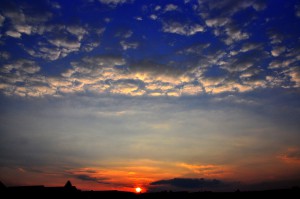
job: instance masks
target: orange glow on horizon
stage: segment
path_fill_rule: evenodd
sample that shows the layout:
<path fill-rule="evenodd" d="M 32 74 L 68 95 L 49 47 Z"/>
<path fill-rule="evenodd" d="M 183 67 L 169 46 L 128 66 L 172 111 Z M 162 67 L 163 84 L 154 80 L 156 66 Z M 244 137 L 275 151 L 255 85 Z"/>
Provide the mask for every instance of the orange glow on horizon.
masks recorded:
<path fill-rule="evenodd" d="M 193 164 L 185 162 L 172 162 L 156 161 L 145 159 L 128 162 L 119 161 L 107 162 L 105 167 L 87 167 L 68 169 L 64 171 L 74 177 L 69 179 L 75 187 L 81 190 L 93 190 L 97 191 L 106 190 L 115 190 L 135 193 L 145 193 L 151 188 L 151 183 L 163 179 L 172 179 L 176 176 L 183 176 L 186 178 L 200 178 L 211 179 L 230 180 L 239 178 L 242 182 L 253 183 L 264 180 L 270 176 L 274 176 L 285 168 L 289 169 L 291 173 L 297 172 L 299 167 L 298 158 L 294 158 L 294 153 L 298 152 L 299 148 L 289 148 L 284 151 L 278 156 L 268 158 L 264 157 L 254 158 L 250 160 L 248 159 L 241 160 L 241 165 L 250 162 L 248 161 L 262 163 L 273 161 L 275 166 L 267 168 L 258 168 L 254 169 L 250 167 L 212 164 Z M 49 172 L 43 174 L 37 173 L 22 167 L 16 168 L 4 168 L 0 169 L 3 174 L 5 183 L 9 176 L 4 175 L 8 173 L 15 173 L 14 181 L 22 185 L 30 185 L 61 186 L 65 184 L 66 180 L 65 176 L 55 175 Z M 38 169 L 50 172 L 52 168 L 46 167 Z M 257 179 L 257 173 L 261 173 L 261 178 Z M 85 179 L 78 178 L 84 175 Z M 136 189 L 141 188 L 140 192 Z"/>

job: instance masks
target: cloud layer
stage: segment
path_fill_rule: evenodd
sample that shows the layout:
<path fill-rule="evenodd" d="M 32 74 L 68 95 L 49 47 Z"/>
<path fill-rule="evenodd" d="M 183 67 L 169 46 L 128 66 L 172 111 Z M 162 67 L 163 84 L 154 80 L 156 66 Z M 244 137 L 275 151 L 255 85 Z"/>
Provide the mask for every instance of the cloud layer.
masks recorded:
<path fill-rule="evenodd" d="M 65 16 L 65 4 L 44 2 L 39 4 L 29 6 L 24 2 L 3 1 L 1 11 L 0 20 L 3 31 L 1 38 L 3 60 L 1 61 L 0 80 L 0 91 L 6 95 L 13 95 L 33 97 L 56 96 L 63 96 L 67 94 L 76 94 L 91 93 L 99 95 L 156 96 L 192 96 L 204 94 L 237 93 L 250 92 L 260 89 L 283 88 L 288 89 L 299 88 L 299 41 L 296 30 L 288 28 L 289 37 L 285 36 L 274 24 L 281 20 L 289 21 L 296 24 L 300 22 L 297 16 L 297 5 L 295 5 L 296 15 L 288 19 L 278 19 L 274 16 L 269 16 L 268 20 L 264 21 L 259 16 L 268 10 L 267 2 L 261 1 L 206 1 L 166 4 L 152 4 L 146 8 L 142 2 L 117 0 L 105 1 L 100 0 L 96 2 L 87 2 L 81 5 L 82 9 L 76 14 L 84 16 L 81 21 L 75 22 L 59 21 L 57 16 Z M 124 18 L 130 18 L 135 25 L 119 25 L 118 16 L 105 17 L 96 24 L 88 18 L 86 9 L 92 6 L 98 8 L 101 4 L 108 5 L 107 9 L 112 13 L 116 11 L 123 13 L 123 6 L 141 8 L 141 12 Z M 97 9 L 92 9 L 88 11 L 93 15 L 97 13 Z M 136 30 L 135 27 L 149 27 L 144 30 Z M 244 12 L 249 13 L 251 17 L 242 16 Z M 263 28 L 264 32 L 257 30 L 256 26 Z M 258 38 L 260 34 L 264 34 L 264 40 Z M 9 50 L 4 50 L 7 46 L 11 46 Z M 147 21 L 143 16 L 149 16 Z M 20 55 L 15 52 L 22 51 Z"/>

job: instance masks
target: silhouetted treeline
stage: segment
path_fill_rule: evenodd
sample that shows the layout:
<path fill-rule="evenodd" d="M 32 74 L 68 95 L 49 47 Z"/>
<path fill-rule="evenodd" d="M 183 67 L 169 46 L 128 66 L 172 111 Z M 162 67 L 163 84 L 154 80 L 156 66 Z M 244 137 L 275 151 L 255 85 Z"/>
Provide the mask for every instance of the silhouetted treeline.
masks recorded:
<path fill-rule="evenodd" d="M 225 198 L 259 198 L 264 197 L 269 198 L 273 197 L 286 198 L 300 198 L 300 189 L 297 187 L 289 189 L 270 190 L 262 191 L 253 191 L 219 192 L 195 192 L 191 193 L 187 192 L 174 192 L 168 191 L 148 193 L 143 193 L 139 194 L 131 192 L 115 191 L 80 191 L 68 181 L 64 187 L 56 187 L 34 186 L 7 187 L 1 183 L 0 192 L 0 198 L 26 198 L 30 199 L 43 198 L 52 198 L 89 199 L 109 199 L 113 198 L 128 199 L 188 199 Z"/>

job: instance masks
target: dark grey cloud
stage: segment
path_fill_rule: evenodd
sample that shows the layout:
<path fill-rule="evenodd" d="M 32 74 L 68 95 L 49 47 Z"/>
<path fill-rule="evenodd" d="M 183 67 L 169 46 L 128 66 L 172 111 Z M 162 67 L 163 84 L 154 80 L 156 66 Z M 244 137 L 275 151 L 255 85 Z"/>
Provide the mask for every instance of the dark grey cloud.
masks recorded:
<path fill-rule="evenodd" d="M 185 47 L 177 52 L 179 54 L 187 54 L 185 55 L 194 54 L 199 54 L 199 55 L 203 54 L 203 51 L 208 48 L 211 44 L 206 42 L 202 42 L 204 43 L 197 43 L 190 45 L 186 47 Z"/>
<path fill-rule="evenodd" d="M 264 60 L 268 58 L 269 56 L 265 51 L 257 50 L 254 50 L 242 53 L 241 53 L 233 57 L 228 59 L 226 63 L 222 66 L 221 67 L 229 71 L 229 72 L 242 71 L 243 71 L 253 66 L 258 67 L 256 66 L 260 66 L 261 62 L 261 60 Z"/>
<path fill-rule="evenodd" d="M 81 180 L 86 181 L 90 181 L 99 183 L 103 183 L 106 184 L 105 181 L 106 180 L 108 179 L 106 178 L 92 177 L 88 175 L 82 174 L 76 174 L 78 175 L 73 175 L 73 177 L 74 177 Z"/>
<path fill-rule="evenodd" d="M 285 155 L 288 157 L 294 159 L 300 160 L 300 150 L 293 150 L 295 151 L 290 151 Z"/>
<path fill-rule="evenodd" d="M 161 63 L 158 63 L 160 62 L 149 59 L 142 59 L 140 60 L 131 60 L 130 63 L 128 63 L 130 71 L 137 72 L 149 72 L 155 74 L 170 74 L 180 72 L 178 71 L 170 65 Z"/>
<path fill-rule="evenodd" d="M 292 148 L 287 148 L 289 149 L 285 152 L 279 155 L 279 158 L 283 160 L 288 162 L 295 161 L 300 163 L 300 149 L 296 147 L 290 147 Z"/>
<path fill-rule="evenodd" d="M 211 191 L 228 191 L 232 192 L 238 189 L 242 191 L 268 190 L 273 189 L 288 189 L 299 185 L 300 183 L 299 176 L 295 176 L 295 179 L 284 179 L 272 181 L 266 181 L 249 184 L 247 184 L 240 182 L 226 182 L 214 179 L 213 180 L 205 179 L 196 179 L 180 178 L 176 178 L 168 180 L 163 180 L 157 181 L 150 183 L 149 191 L 152 192 L 168 190 L 178 191 L 182 190 L 195 192 L 196 191 L 210 190 Z"/>
<path fill-rule="evenodd" d="M 173 179 L 156 181 L 149 184 L 152 185 L 170 185 L 175 187 L 184 188 L 209 188 L 221 186 L 223 185 L 223 182 L 219 180 L 214 179 L 212 180 L 202 179 L 204 178 L 198 179 L 180 178 L 175 178 Z"/>
<path fill-rule="evenodd" d="M 299 187 L 300 183 L 300 176 L 298 175 L 293 177 L 295 178 L 293 179 L 284 179 L 273 181 L 267 181 L 250 184 L 247 185 L 243 184 L 240 185 L 239 188 L 241 191 L 245 191 L 252 190 L 250 191 L 257 190 L 265 190 L 284 189 L 290 189 L 295 187 Z"/>
<path fill-rule="evenodd" d="M 125 59 L 122 58 L 122 56 L 106 54 L 102 55 L 100 55 L 83 57 L 80 61 L 70 63 L 76 68 L 97 69 L 104 67 L 112 67 L 116 66 L 123 65 L 126 63 Z"/>

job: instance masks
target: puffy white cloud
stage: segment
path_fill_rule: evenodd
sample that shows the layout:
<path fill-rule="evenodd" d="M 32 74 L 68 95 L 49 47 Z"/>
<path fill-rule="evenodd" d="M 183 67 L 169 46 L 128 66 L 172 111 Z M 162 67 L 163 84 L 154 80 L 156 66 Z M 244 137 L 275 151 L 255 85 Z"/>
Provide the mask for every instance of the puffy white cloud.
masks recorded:
<path fill-rule="evenodd" d="M 260 11 L 264 9 L 266 6 L 264 2 L 262 2 L 254 0 L 242 0 L 238 1 L 232 0 L 218 0 L 214 1 L 206 0 L 201 0 L 203 1 L 198 1 L 199 7 L 208 6 L 211 12 L 212 11 L 219 12 L 217 13 L 221 16 L 232 16 L 238 12 L 239 12 L 250 7 L 254 8 L 256 11 Z"/>
<path fill-rule="evenodd" d="M 15 28 L 17 32 L 29 35 L 32 33 L 32 28 L 34 27 L 24 24 L 19 24 L 21 25 L 17 24 L 19 25 L 15 25 Z"/>
<path fill-rule="evenodd" d="M 244 28 L 253 20 L 253 18 L 246 22 L 246 21 L 242 24 L 246 24 L 243 27 L 234 20 L 232 16 L 241 11 L 248 8 L 252 7 L 257 11 L 261 11 L 266 7 L 265 3 L 253 0 L 248 1 L 244 0 L 238 1 L 233 0 L 211 1 L 207 0 L 198 1 L 198 8 L 197 10 L 200 14 L 204 20 L 207 27 L 211 28 L 215 36 L 219 37 L 228 45 L 232 44 L 239 41 L 248 39 L 250 37 L 250 33 L 246 32 Z M 219 13 L 216 15 L 212 13 Z"/>
<path fill-rule="evenodd" d="M 47 80 L 48 84 L 52 87 L 65 87 L 72 86 L 72 82 L 65 78 L 58 78 L 51 77 L 47 78 Z"/>
<path fill-rule="evenodd" d="M 138 21 L 142 21 L 144 19 L 142 17 L 138 16 L 134 18 Z"/>
<path fill-rule="evenodd" d="M 226 40 L 225 38 L 225 42 L 227 45 L 231 45 L 234 41 L 239 41 L 243 40 L 248 39 L 250 35 L 248 33 L 241 30 L 237 27 L 232 25 L 230 25 L 225 28 L 225 31 L 228 37 L 227 38 Z"/>
<path fill-rule="evenodd" d="M 293 68 L 292 68 L 287 72 L 290 77 L 292 82 L 294 83 L 294 87 L 300 87 L 300 67 L 295 67 Z"/>
<path fill-rule="evenodd" d="M 76 51 L 80 48 L 81 44 L 81 43 L 75 40 L 71 40 L 70 38 L 62 37 L 58 37 L 54 39 L 50 39 L 49 42 L 55 46 L 61 48 L 67 49 L 71 51 Z"/>
<path fill-rule="evenodd" d="M 281 61 L 277 60 L 270 62 L 269 67 L 267 68 L 272 69 L 281 68 L 283 66 Z"/>
<path fill-rule="evenodd" d="M 14 71 L 12 70 L 17 70 L 14 72 L 18 73 L 21 72 L 27 74 L 33 74 L 39 71 L 40 69 L 40 68 L 34 61 L 26 60 L 19 60 L 9 64 L 5 64 L 1 70 L 1 72 L 6 73 L 10 73 Z"/>
<path fill-rule="evenodd" d="M 56 60 L 65 57 L 71 53 L 76 52 L 82 49 L 89 52 L 99 45 L 98 38 L 94 37 L 94 35 L 101 35 L 105 29 L 89 29 L 93 32 L 91 33 L 87 30 L 90 28 L 86 25 L 75 25 L 51 23 L 46 23 L 52 18 L 53 14 L 49 11 L 40 11 L 34 6 L 30 7 L 21 5 L 16 9 L 4 9 L 3 13 L 0 17 L 0 23 L 2 19 L 7 20 L 8 26 L 7 31 L 4 33 L 8 36 L 16 38 L 21 38 L 23 34 L 31 36 L 34 35 L 43 35 L 43 37 L 39 39 L 33 40 L 33 44 L 29 45 L 23 45 L 25 51 L 26 51 L 32 56 L 50 60 Z M 94 40 L 91 39 L 83 41 L 87 36 L 91 36 L 92 35 Z"/>
<path fill-rule="evenodd" d="M 181 94 L 184 95 L 197 95 L 204 92 L 203 91 L 203 90 L 201 86 L 199 85 L 189 84 L 187 84 L 183 86 L 181 90 Z"/>
<path fill-rule="evenodd" d="M 263 82 L 257 82 L 249 83 L 251 82 L 246 83 L 246 82 L 241 83 L 228 81 L 224 81 L 224 82 L 210 86 L 206 87 L 206 92 L 212 93 L 213 94 L 217 94 L 227 92 L 246 92 L 251 91 L 255 88 L 258 87 L 266 85 L 264 84 L 258 84 Z M 264 81 L 263 83 L 265 83 Z"/>
<path fill-rule="evenodd" d="M 247 70 L 242 72 L 240 75 L 240 77 L 241 79 L 250 78 L 260 73 L 262 70 L 258 68 L 251 68 Z"/>
<path fill-rule="evenodd" d="M 6 35 L 11 36 L 9 37 L 20 38 L 21 37 L 21 33 L 20 33 L 16 31 L 12 31 L 10 30 L 6 32 Z"/>
<path fill-rule="evenodd" d="M 181 35 L 190 36 L 196 34 L 200 32 L 204 32 L 205 31 L 204 27 L 198 24 L 183 24 L 179 22 L 173 21 L 171 22 L 164 22 L 163 25 L 163 30 L 164 32 L 173 33 Z"/>
<path fill-rule="evenodd" d="M 230 22 L 230 19 L 225 17 L 222 17 L 218 18 L 214 18 L 206 19 L 205 22 L 208 27 L 220 27 L 224 26 Z"/>
<path fill-rule="evenodd" d="M 6 52 L 7 51 L 3 51 L 1 52 L 0 50 L 0 58 L 4 60 L 6 60 L 10 58 L 11 57 L 10 53 Z"/>
<path fill-rule="evenodd" d="M 155 11 L 157 11 L 161 9 L 161 7 L 162 6 L 158 5 L 156 6 L 155 7 Z"/>
<path fill-rule="evenodd" d="M 132 49 L 136 49 L 139 45 L 139 43 L 135 42 L 131 42 L 121 41 L 120 44 L 122 46 L 123 50 Z"/>
<path fill-rule="evenodd" d="M 231 50 L 229 54 L 232 56 L 236 56 L 235 55 L 239 54 L 239 51 L 233 50 L 232 52 Z"/>
<path fill-rule="evenodd" d="M 225 79 L 226 78 L 222 76 L 218 77 L 208 77 L 204 76 L 201 78 L 201 82 L 202 84 L 205 88 L 208 87 L 215 86 L 223 84 L 222 83 Z"/>
<path fill-rule="evenodd" d="M 241 52 L 246 52 L 257 49 L 261 49 L 262 45 L 258 43 L 251 43 L 250 42 L 243 44 L 243 45 L 240 51 Z"/>
<path fill-rule="evenodd" d="M 280 55 L 284 52 L 285 52 L 286 48 L 283 46 L 277 46 L 276 48 L 275 46 L 271 52 L 272 56 L 276 57 Z"/>
<path fill-rule="evenodd" d="M 265 88 L 267 83 L 268 82 L 264 79 L 249 79 L 251 78 L 244 80 L 243 83 L 248 85 L 252 87 L 253 89 L 256 88 Z"/>
<path fill-rule="evenodd" d="M 50 2 L 52 7 L 56 9 L 61 9 L 61 5 L 57 2 Z"/>
<path fill-rule="evenodd" d="M 115 66 L 124 65 L 125 63 L 124 59 L 120 57 L 114 56 L 96 56 L 92 57 L 84 57 L 81 61 L 75 62 L 70 63 L 74 67 L 61 74 L 63 77 L 68 78 L 68 81 L 77 82 L 78 84 L 76 90 L 72 89 L 67 89 L 67 84 L 63 90 L 69 92 L 73 90 L 75 92 L 82 91 L 86 88 L 92 90 L 98 90 L 92 85 L 97 84 L 103 84 L 104 81 L 115 81 L 120 79 L 124 79 L 128 78 L 126 75 L 126 71 L 119 69 L 115 68 Z M 74 85 L 71 86 L 74 87 Z M 84 86 L 87 85 L 87 87 Z M 89 87 L 92 86 L 92 88 Z"/>
<path fill-rule="evenodd" d="M 230 72 L 237 72 L 244 71 L 254 65 L 254 62 L 252 60 L 246 59 L 242 60 L 244 59 L 234 59 L 230 60 L 230 62 L 227 62 L 221 67 L 229 71 Z"/>
<path fill-rule="evenodd" d="M 279 74 L 275 74 L 272 76 L 266 76 L 266 80 L 267 84 L 271 87 L 285 87 L 285 82 L 287 82 L 288 81 L 287 76 L 283 76 Z"/>
<path fill-rule="evenodd" d="M 9 85 L 11 84 L 4 83 L 0 83 L 0 89 L 5 89 L 11 86 Z"/>
<path fill-rule="evenodd" d="M 36 46 L 32 47 L 25 47 L 24 51 L 26 51 L 32 56 L 50 60 L 56 60 L 67 56 L 71 53 L 76 52 L 81 50 L 81 49 L 88 52 L 100 45 L 99 41 L 94 41 L 90 39 L 83 44 L 83 39 L 88 36 L 90 36 L 87 28 L 78 25 L 74 26 L 51 25 L 45 26 L 42 31 L 45 36 L 45 42 L 38 42 Z M 98 30 L 93 31 L 101 35 L 105 29 L 100 29 Z"/>
<path fill-rule="evenodd" d="M 3 83 L 0 89 L 7 95 L 16 95 L 24 97 L 26 96 L 35 97 L 41 97 L 45 95 L 55 95 L 56 89 L 48 85 L 45 77 L 38 75 L 40 68 L 34 61 L 29 60 L 21 59 L 8 64 L 4 64 L 0 71 L 0 79 Z"/>
<path fill-rule="evenodd" d="M 129 2 L 131 2 L 131 0 L 100 0 L 98 1 L 104 4 L 113 5 L 123 4 Z"/>
<path fill-rule="evenodd" d="M 137 84 L 125 82 L 121 82 L 117 84 L 114 84 L 112 88 L 110 90 L 111 93 L 116 94 L 130 95 L 134 95 L 134 92 L 137 91 L 138 91 L 139 87 Z"/>
<path fill-rule="evenodd" d="M 167 4 L 165 7 L 164 11 L 166 12 L 171 11 L 176 11 L 178 8 L 178 6 L 174 4 Z"/>
<path fill-rule="evenodd" d="M 263 48 L 261 47 L 263 47 L 262 44 L 258 43 L 255 43 L 247 42 L 243 44 L 239 50 L 231 50 L 229 54 L 232 56 L 235 56 L 241 53 L 249 52 L 250 51 L 254 50 L 258 51 L 262 51 Z"/>
<path fill-rule="evenodd" d="M 278 44 L 282 42 L 283 42 L 284 38 L 284 36 L 280 33 L 273 30 L 274 31 L 269 31 L 269 39 L 271 40 L 271 44 Z"/>
<path fill-rule="evenodd" d="M 171 90 L 167 92 L 167 96 L 173 97 L 177 97 L 181 96 L 181 95 L 179 90 Z"/>
<path fill-rule="evenodd" d="M 157 15 L 153 14 L 151 14 L 150 17 L 152 20 L 155 20 L 159 17 Z"/>
<path fill-rule="evenodd" d="M 54 95 L 56 93 L 56 89 L 54 88 L 53 88 L 46 86 L 34 86 L 30 87 L 32 93 L 38 94 L 39 96 L 50 95 Z"/>
<path fill-rule="evenodd" d="M 169 90 L 174 88 L 174 85 L 169 82 L 167 82 L 155 81 L 155 78 L 154 81 L 151 81 L 146 85 L 146 88 L 149 90 Z"/>
<path fill-rule="evenodd" d="M 88 43 L 83 46 L 83 50 L 87 52 L 90 52 L 91 51 L 100 45 L 100 42 L 91 42 L 89 43 Z"/>
<path fill-rule="evenodd" d="M 158 91 L 152 91 L 154 92 L 149 92 L 148 95 L 151 96 L 156 97 L 160 96 L 164 96 L 165 94 Z"/>
<path fill-rule="evenodd" d="M 25 34 L 30 35 L 34 33 L 40 33 L 41 35 L 41 30 L 39 27 L 44 23 L 49 20 L 52 16 L 51 12 L 46 12 L 42 13 L 38 12 L 32 8 L 28 8 L 30 12 L 34 13 L 36 14 L 28 15 L 30 14 L 25 14 L 24 10 L 21 6 L 20 9 L 8 9 L 3 11 L 3 15 L 4 15 L 6 19 L 8 19 L 10 24 L 11 24 L 10 28 L 7 32 L 12 34 L 7 34 L 8 36 L 17 37 L 21 37 L 21 34 Z"/>
<path fill-rule="evenodd" d="M 84 28 L 80 26 L 68 26 L 66 29 L 68 32 L 76 36 L 79 42 L 80 41 L 81 41 L 84 36 L 84 35 L 88 34 L 88 31 Z"/>
<path fill-rule="evenodd" d="M 32 56 L 36 57 L 40 57 L 44 59 L 53 60 L 51 61 L 56 60 L 63 55 L 62 54 L 62 53 L 60 49 L 58 48 L 42 47 L 37 51 L 30 49 L 25 49 L 29 55 L 30 54 Z"/>

